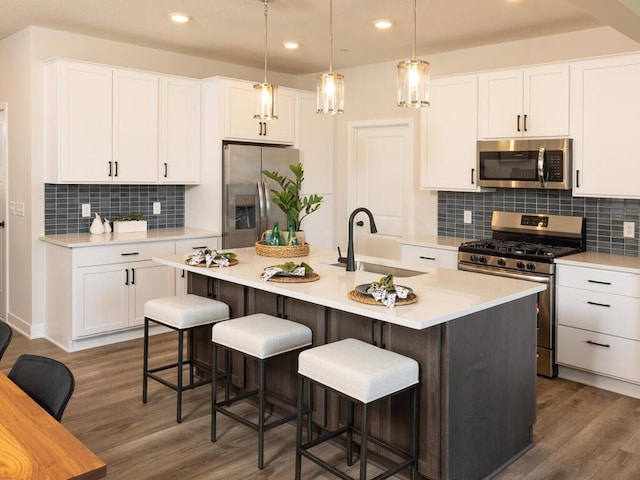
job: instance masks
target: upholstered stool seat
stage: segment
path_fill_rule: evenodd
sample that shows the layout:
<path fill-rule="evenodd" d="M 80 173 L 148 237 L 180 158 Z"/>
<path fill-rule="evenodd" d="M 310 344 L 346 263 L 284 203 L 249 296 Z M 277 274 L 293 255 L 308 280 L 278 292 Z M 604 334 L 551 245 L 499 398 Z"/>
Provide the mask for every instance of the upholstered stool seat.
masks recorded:
<path fill-rule="evenodd" d="M 262 469 L 264 465 L 264 434 L 268 430 L 296 418 L 295 412 L 272 421 L 267 424 L 265 420 L 265 407 L 266 397 L 271 394 L 267 391 L 266 370 L 266 360 L 310 346 L 312 341 L 312 333 L 309 328 L 301 324 L 266 314 L 258 313 L 216 324 L 212 329 L 213 355 L 213 364 L 216 369 L 218 347 L 223 347 L 257 360 L 259 368 L 259 384 L 257 389 L 239 394 L 232 398 L 221 401 L 217 401 L 217 382 L 213 382 L 212 396 L 211 441 L 217 441 L 216 416 L 218 412 L 224 414 L 237 421 L 258 431 L 258 468 Z M 257 424 L 229 410 L 229 408 L 234 402 L 258 395 L 258 417 Z"/>
<path fill-rule="evenodd" d="M 366 471 L 367 445 L 370 441 L 389 450 L 404 459 L 386 472 L 390 475 L 406 467 L 410 467 L 412 478 L 416 478 L 417 467 L 419 371 L 418 363 L 412 359 L 355 339 L 347 339 L 305 350 L 299 355 L 298 366 L 299 379 L 296 463 L 296 479 L 301 479 L 301 458 L 305 456 L 335 474 L 335 467 L 329 464 L 312 453 L 310 449 L 339 435 L 347 433 L 347 465 L 353 465 L 352 454 L 353 433 L 359 433 L 361 438 L 360 457 L 360 480 L 366 480 Z M 374 402 L 412 389 L 413 395 L 411 452 L 403 452 L 385 442 L 369 436 L 367 429 L 368 407 Z M 303 399 L 305 382 L 331 390 L 346 398 L 349 406 L 347 425 L 306 443 L 302 443 L 302 420 L 304 413 Z M 360 429 L 354 426 L 354 403 L 362 404 L 362 420 Z M 312 415 L 312 411 L 307 410 L 307 415 Z M 344 478 L 352 478 L 344 474 Z"/>
<path fill-rule="evenodd" d="M 144 326 L 143 379 L 143 403 L 147 402 L 148 379 L 150 378 L 177 391 L 177 422 L 180 423 L 182 418 L 182 392 L 210 383 L 208 379 L 195 380 L 194 369 L 196 362 L 193 356 L 193 330 L 200 327 L 204 327 L 229 318 L 229 307 L 225 303 L 197 295 L 187 294 L 150 300 L 145 303 L 144 308 L 145 321 Z M 177 362 L 149 369 L 149 331 L 150 321 L 178 331 L 178 358 Z M 169 369 L 177 369 L 177 383 L 172 383 L 157 373 Z M 183 381 L 183 366 L 188 364 L 190 378 L 186 386 Z M 184 360 L 183 343 L 185 330 L 188 334 L 187 343 L 187 359 Z"/>

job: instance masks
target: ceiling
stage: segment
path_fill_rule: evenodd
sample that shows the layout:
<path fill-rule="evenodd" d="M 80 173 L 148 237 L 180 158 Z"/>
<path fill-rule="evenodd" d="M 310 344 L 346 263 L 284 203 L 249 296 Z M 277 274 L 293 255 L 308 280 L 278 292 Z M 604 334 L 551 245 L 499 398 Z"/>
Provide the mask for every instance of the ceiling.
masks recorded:
<path fill-rule="evenodd" d="M 264 9 L 262 0 L 1 0 L 0 5 L 0 39 L 31 25 L 67 31 L 259 68 L 264 66 Z M 640 18 L 636 0 L 417 0 L 417 54 L 424 59 L 433 53 L 609 25 L 640 43 Z M 403 59 L 411 56 L 413 21 L 411 0 L 335 0 L 333 7 L 333 69 Z M 268 31 L 268 70 L 297 75 L 327 70 L 329 61 L 329 0 L 269 0 Z M 179 26 L 168 19 L 168 12 L 187 12 L 193 19 L 188 23 Z M 371 23 L 380 17 L 394 21 L 394 27 L 385 31 L 376 30 Z M 302 46 L 296 50 L 286 50 L 281 44 L 287 40 L 297 40 Z"/>

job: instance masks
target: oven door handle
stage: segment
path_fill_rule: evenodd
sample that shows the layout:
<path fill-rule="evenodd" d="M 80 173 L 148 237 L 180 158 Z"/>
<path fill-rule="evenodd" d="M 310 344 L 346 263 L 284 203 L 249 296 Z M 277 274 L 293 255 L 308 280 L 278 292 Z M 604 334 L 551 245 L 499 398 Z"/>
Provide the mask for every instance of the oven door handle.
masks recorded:
<path fill-rule="evenodd" d="M 546 187 L 546 183 L 545 160 L 545 148 L 540 146 L 538 153 L 537 166 L 538 174 L 538 178 L 540 182 L 540 186 L 543 188 Z"/>
<path fill-rule="evenodd" d="M 534 275 L 530 274 L 514 273 L 504 269 L 490 269 L 464 264 L 459 264 L 458 269 L 462 271 L 466 271 L 493 275 L 503 277 L 527 281 L 533 281 L 533 282 L 549 284 L 551 283 L 551 277 L 549 276 Z"/>

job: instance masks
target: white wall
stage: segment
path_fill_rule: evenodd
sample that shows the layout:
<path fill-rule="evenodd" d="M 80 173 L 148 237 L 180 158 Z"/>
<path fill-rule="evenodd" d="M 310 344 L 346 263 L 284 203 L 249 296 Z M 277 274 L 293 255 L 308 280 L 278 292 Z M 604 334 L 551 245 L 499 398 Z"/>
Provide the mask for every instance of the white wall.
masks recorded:
<path fill-rule="evenodd" d="M 336 243 L 345 247 L 347 236 L 347 176 L 348 122 L 353 121 L 413 117 L 416 136 L 414 144 L 415 170 L 414 192 L 415 210 L 415 235 L 435 234 L 437 230 L 437 193 L 419 190 L 420 126 L 419 112 L 395 107 L 396 72 L 395 61 L 340 70 L 345 76 L 345 113 L 336 119 L 335 158 L 335 197 Z M 418 56 L 430 62 L 432 77 L 559 61 L 640 50 L 640 45 L 609 27 L 593 29 L 455 51 Z M 315 89 L 315 75 L 306 75 L 299 78 L 299 88 Z M 390 252 L 391 257 L 398 252 Z"/>

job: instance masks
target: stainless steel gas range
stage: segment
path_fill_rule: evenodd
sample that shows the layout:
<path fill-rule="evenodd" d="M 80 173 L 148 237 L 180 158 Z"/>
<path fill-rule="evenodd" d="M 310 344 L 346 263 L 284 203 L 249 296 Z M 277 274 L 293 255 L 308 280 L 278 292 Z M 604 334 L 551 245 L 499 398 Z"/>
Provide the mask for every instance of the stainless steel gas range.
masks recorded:
<path fill-rule="evenodd" d="M 555 332 L 556 328 L 555 311 L 555 258 L 584 251 L 584 222 L 583 217 L 494 211 L 492 218 L 492 238 L 463 243 L 459 248 L 458 259 L 458 269 L 548 284 L 547 290 L 538 294 L 538 307 L 537 370 L 539 375 L 553 377 L 558 373 L 555 361 Z"/>

